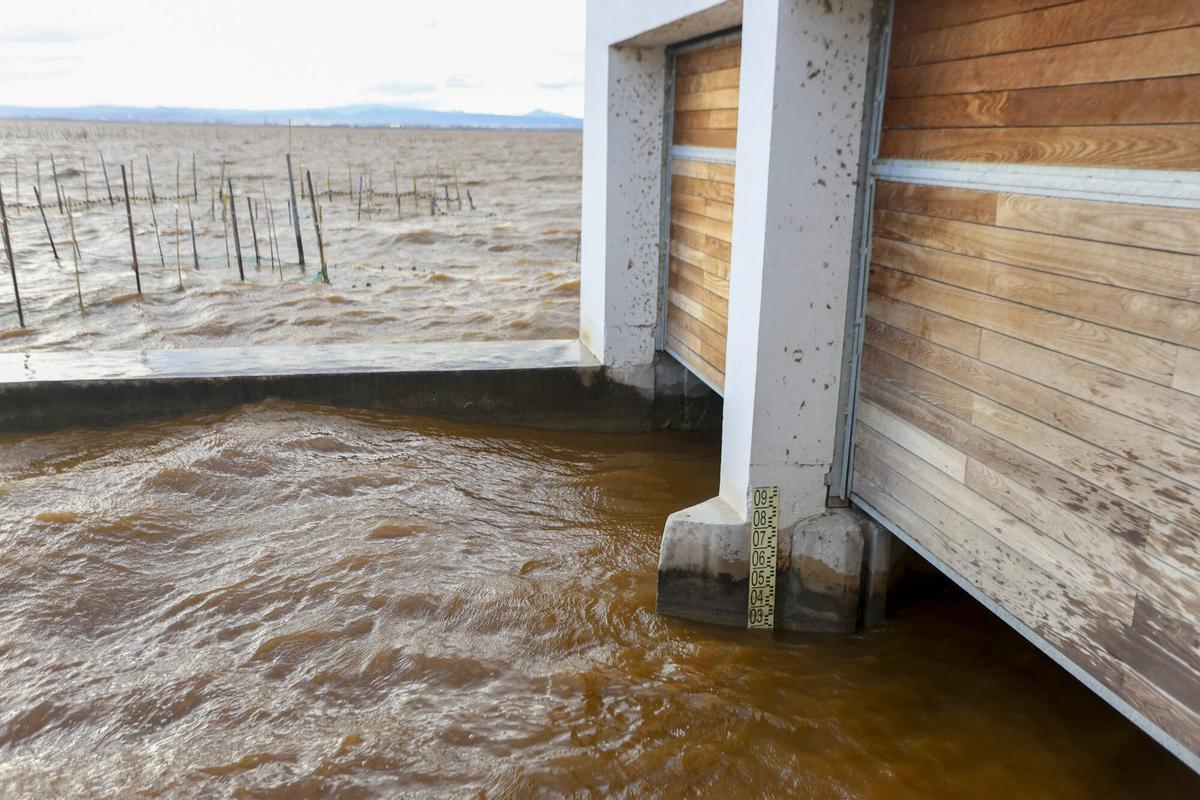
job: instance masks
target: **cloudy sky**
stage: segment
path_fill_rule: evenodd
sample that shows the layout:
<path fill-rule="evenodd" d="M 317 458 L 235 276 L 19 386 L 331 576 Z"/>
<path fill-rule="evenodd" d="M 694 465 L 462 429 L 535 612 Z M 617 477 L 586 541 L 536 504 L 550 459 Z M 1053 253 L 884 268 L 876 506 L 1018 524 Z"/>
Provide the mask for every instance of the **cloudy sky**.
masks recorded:
<path fill-rule="evenodd" d="M 100 104 L 271 109 L 377 103 L 441 110 L 520 114 L 539 108 L 578 116 L 582 114 L 584 0 L 337 0 L 317 4 L 300 0 L 195 0 L 189 2 L 122 0 L 11 0 L 0 17 L 0 105 L 65 106 Z"/>

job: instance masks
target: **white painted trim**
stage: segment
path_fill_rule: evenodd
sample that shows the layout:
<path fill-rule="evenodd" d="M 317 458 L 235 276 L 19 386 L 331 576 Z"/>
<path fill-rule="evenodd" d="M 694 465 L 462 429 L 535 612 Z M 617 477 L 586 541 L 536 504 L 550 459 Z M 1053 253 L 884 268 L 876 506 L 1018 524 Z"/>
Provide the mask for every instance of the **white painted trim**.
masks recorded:
<path fill-rule="evenodd" d="M 1191 751 L 1072 660 L 1063 654 L 1040 635 L 1006 610 L 993 599 L 935 555 L 856 493 L 852 493 L 851 501 L 873 519 L 916 551 L 979 602 L 1000 618 L 1054 661 L 1126 717 L 1193 770 L 1200 773 L 1200 755 Z"/>
<path fill-rule="evenodd" d="M 679 159 L 732 165 L 736 163 L 736 148 L 721 148 L 679 145 L 671 145 L 670 152 L 672 159 Z"/>
<path fill-rule="evenodd" d="M 720 396 L 724 396 L 723 389 L 719 387 L 691 366 L 688 358 L 678 353 L 672 348 L 668 344 L 664 344 L 663 350 L 674 358 L 694 376 L 700 380 Z"/>
<path fill-rule="evenodd" d="M 968 162 L 886 159 L 878 162 L 872 172 L 875 178 L 899 182 L 1114 202 L 1193 208 L 1200 208 L 1200 171 L 1178 171 L 1054 166 Z"/>

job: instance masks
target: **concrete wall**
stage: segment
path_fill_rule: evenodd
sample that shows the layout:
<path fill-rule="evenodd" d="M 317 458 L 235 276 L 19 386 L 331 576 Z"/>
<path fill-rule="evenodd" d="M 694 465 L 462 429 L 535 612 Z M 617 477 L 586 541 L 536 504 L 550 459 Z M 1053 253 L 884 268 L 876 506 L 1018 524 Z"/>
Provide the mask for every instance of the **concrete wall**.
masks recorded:
<path fill-rule="evenodd" d="M 781 527 L 824 510 L 825 480 L 834 455 L 847 297 L 853 253 L 853 227 L 871 21 L 872 0 L 745 0 L 743 39 L 721 483 L 721 497 L 745 515 L 751 486 L 778 485 L 781 491 Z"/>

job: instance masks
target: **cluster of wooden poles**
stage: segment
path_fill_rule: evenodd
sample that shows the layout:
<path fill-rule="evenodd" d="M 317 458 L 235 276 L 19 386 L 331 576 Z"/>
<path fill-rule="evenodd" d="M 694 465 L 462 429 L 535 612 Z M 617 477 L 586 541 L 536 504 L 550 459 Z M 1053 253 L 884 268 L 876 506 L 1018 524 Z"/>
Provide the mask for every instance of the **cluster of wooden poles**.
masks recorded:
<path fill-rule="evenodd" d="M 167 267 L 155 208 L 159 200 L 173 199 L 175 204 L 176 267 L 180 288 L 182 279 L 179 200 L 186 202 L 194 269 L 201 269 L 191 201 L 200 199 L 195 154 L 192 158 L 192 192 L 190 198 L 181 193 L 180 162 L 176 166 L 176 193 L 174 198 L 160 198 L 156 191 L 149 156 L 146 161 L 152 224 L 161 265 Z M 233 179 L 225 175 L 226 163 L 223 159 L 220 175 L 210 209 L 214 220 L 216 201 L 221 203 L 227 269 L 231 267 L 228 237 L 232 228 L 239 279 L 245 281 L 245 274 Z M 119 196 L 125 205 L 132 269 L 138 294 L 143 293 L 132 206 L 134 202 L 132 161 L 129 170 L 122 163 L 120 193 L 115 197 L 104 157 L 102 152 L 100 158 L 108 204 L 115 205 Z M 66 215 L 70 229 L 78 301 L 82 311 L 83 303 L 79 265 L 82 257 L 75 232 L 74 209 L 78 202 L 69 198 L 61 185 L 56 162 L 51 154 L 51 170 L 59 212 Z M 318 200 L 310 170 L 305 170 L 300 185 L 300 197 L 310 202 L 320 261 L 319 280 L 329 283 L 323 231 L 323 209 Z M 25 327 L 7 206 L 0 186 L 0 221 L 20 327 Z M 457 168 L 453 173 L 454 197 L 450 192 L 451 181 L 443 182 L 444 208 L 439 206 L 437 194 L 439 172 L 435 169 L 431 180 L 429 214 L 435 215 L 457 207 L 461 212 L 463 199 Z M 291 152 L 285 155 L 289 183 L 288 216 L 295 235 L 298 261 L 302 272 L 306 267 Z M 261 193 L 266 204 L 267 241 L 272 270 L 277 266 L 282 280 L 284 262 L 281 254 L 272 205 L 267 197 L 264 180 Z M 61 260 L 46 213 L 43 200 L 39 159 L 36 163 L 36 181 L 33 190 L 51 251 L 56 262 Z M 248 195 L 246 201 L 256 266 L 263 264 L 257 227 L 260 204 Z M 368 219 L 375 204 L 373 182 L 359 174 L 357 197 L 357 219 L 362 220 L 364 184 L 368 193 Z M 398 219 L 402 217 L 399 171 L 393 161 L 394 192 Z M 84 206 L 92 205 L 86 163 L 82 163 L 84 183 Z M 412 174 L 414 211 L 420 213 L 420 195 L 417 176 Z M 327 170 L 325 192 L 330 203 L 335 193 Z M 19 165 L 14 158 L 14 184 L 19 192 Z M 354 197 L 353 177 L 348 164 L 349 196 Z M 466 197 L 471 209 L 476 208 L 468 189 Z"/>

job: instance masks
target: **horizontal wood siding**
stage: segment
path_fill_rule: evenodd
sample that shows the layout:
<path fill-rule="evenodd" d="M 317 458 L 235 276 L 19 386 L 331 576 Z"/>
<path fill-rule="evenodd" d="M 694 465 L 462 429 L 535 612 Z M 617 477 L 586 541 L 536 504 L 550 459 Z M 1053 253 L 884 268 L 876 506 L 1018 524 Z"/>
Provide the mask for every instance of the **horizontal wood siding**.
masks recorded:
<path fill-rule="evenodd" d="M 1072 0 L 986 0 L 961 4 L 944 0 L 897 0 L 895 32 L 891 53 L 880 157 L 890 158 L 1200 170 L 1200 0 Z"/>
<path fill-rule="evenodd" d="M 667 345 L 693 369 L 719 388 L 723 388 L 728 310 L 730 251 L 734 170 L 732 166 L 676 160 L 671 178 L 667 326 Z M 694 174 L 705 174 L 711 177 L 698 178 Z"/>
<path fill-rule="evenodd" d="M 853 491 L 1184 746 L 1200 753 L 1200 339 L 1200 211 L 885 182 L 877 187 Z"/>
<path fill-rule="evenodd" d="M 722 391 L 724 384 L 735 168 L 732 164 L 675 157 L 671 160 L 666 325 L 666 346 L 697 374 Z M 740 40 L 723 39 L 710 46 L 677 54 L 675 62 L 673 144 L 725 149 L 731 157 L 736 140 L 740 53 Z"/>
<path fill-rule="evenodd" d="M 736 143 L 740 64 L 740 39 L 722 41 L 710 47 L 678 53 L 675 62 L 673 144 L 725 148 L 734 148 Z"/>

